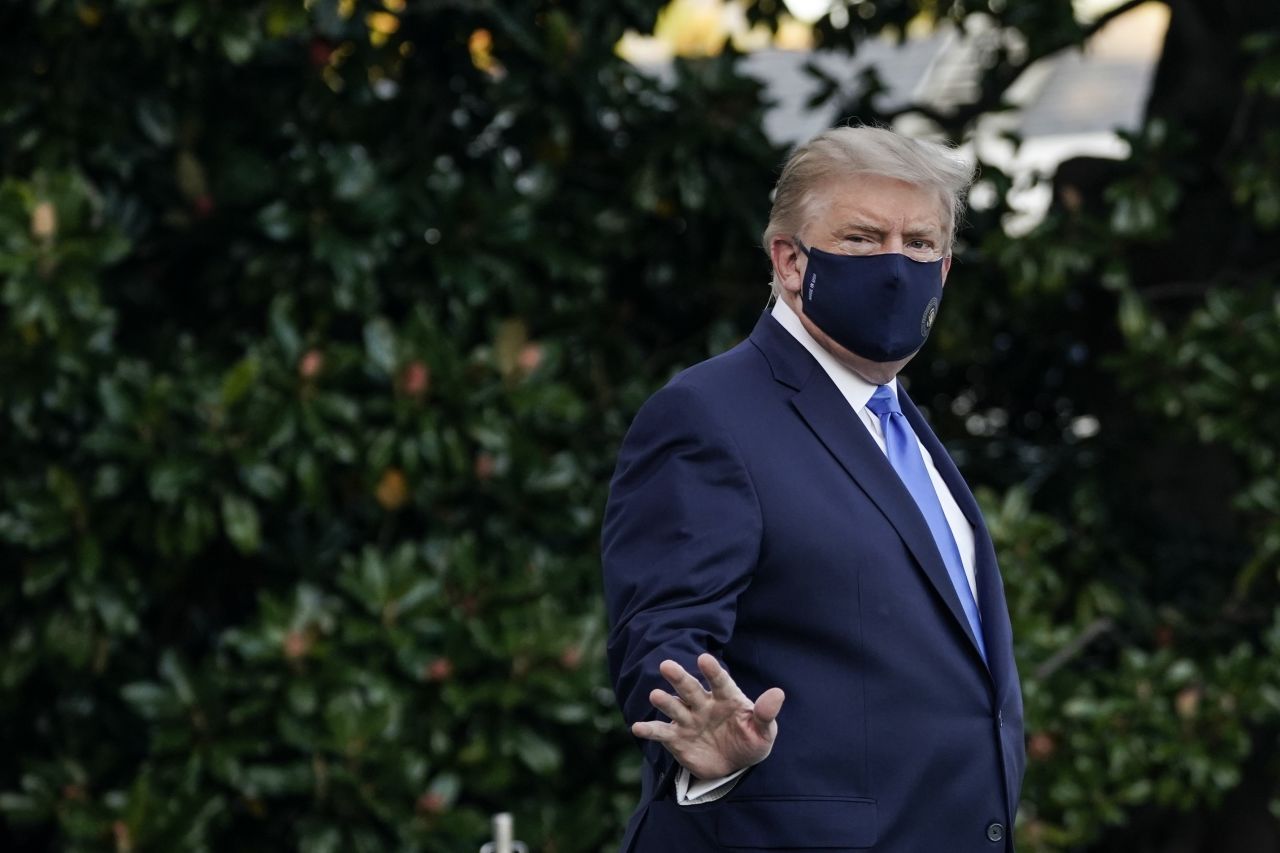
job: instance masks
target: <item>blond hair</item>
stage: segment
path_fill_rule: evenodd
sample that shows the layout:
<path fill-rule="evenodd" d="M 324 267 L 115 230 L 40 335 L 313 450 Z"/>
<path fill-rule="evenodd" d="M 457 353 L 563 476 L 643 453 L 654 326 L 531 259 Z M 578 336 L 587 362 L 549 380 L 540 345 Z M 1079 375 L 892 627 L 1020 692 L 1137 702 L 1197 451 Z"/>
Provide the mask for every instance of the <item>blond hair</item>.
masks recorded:
<path fill-rule="evenodd" d="M 763 234 L 763 248 L 769 254 L 774 237 L 796 235 L 813 214 L 812 208 L 818 189 L 835 179 L 858 174 L 869 174 L 892 178 L 936 191 L 943 211 L 948 252 L 963 212 L 965 196 L 975 177 L 975 167 L 948 145 L 908 137 L 887 129 L 868 126 L 843 126 L 824 131 L 796 148 L 788 158 L 776 186 L 769 222 Z"/>

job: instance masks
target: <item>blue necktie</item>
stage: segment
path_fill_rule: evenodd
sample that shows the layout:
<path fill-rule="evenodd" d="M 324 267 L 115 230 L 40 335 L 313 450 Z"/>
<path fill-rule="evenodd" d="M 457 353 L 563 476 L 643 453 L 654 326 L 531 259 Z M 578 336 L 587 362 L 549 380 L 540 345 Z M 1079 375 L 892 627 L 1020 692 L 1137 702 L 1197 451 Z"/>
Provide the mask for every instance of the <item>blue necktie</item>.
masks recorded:
<path fill-rule="evenodd" d="M 879 385 L 866 406 L 880 418 L 884 434 L 888 459 L 917 504 L 930 529 L 978 645 L 978 649 L 985 661 L 986 655 L 979 613 L 957 545 L 928 472 L 919 444 L 905 417 L 891 388 L 886 385 Z"/>

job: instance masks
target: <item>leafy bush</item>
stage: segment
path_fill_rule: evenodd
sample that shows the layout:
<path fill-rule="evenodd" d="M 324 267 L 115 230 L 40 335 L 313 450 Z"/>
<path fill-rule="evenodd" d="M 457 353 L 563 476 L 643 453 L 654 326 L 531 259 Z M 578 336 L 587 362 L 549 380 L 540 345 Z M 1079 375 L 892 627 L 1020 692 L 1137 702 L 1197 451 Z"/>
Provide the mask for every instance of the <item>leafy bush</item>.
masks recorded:
<path fill-rule="evenodd" d="M 764 303 L 767 268 L 756 246 L 781 152 L 761 134 L 762 92 L 727 56 L 676 64 L 666 84 L 639 74 L 612 53 L 625 27 L 648 28 L 658 2 L 454 4 L 124 1 L 12 4 L 0 11 L 0 290 L 3 477 L 0 481 L 0 629 L 8 652 L 0 661 L 1 845 L 8 849 L 472 850 L 485 838 L 491 812 L 514 810 L 518 834 L 539 851 L 608 850 L 635 798 L 638 760 L 615 710 L 604 671 L 596 537 L 614 452 L 635 408 L 676 369 L 736 342 Z M 974 213 L 936 340 L 911 368 L 912 387 L 982 493 L 1009 589 L 1031 730 L 1019 843 L 1030 851 L 1155 849 L 1173 832 L 1206 832 L 1184 815 L 1249 816 L 1246 850 L 1276 823 L 1256 806 L 1275 796 L 1280 621 L 1274 611 L 1280 535 L 1276 244 L 1280 26 L 1261 8 L 1212 34 L 1236 58 L 1216 100 L 1168 99 L 1194 40 L 1173 26 L 1147 125 L 1127 161 L 1059 175 L 1058 203 L 1036 231 L 1014 240 L 1000 229 L 1009 177 L 985 166 L 995 203 Z M 935 119 L 962 138 L 1030 61 L 1079 41 L 1086 30 L 1047 3 L 952 5 L 956 22 L 983 9 L 1025 48 L 995 55 L 977 101 Z M 857 26 L 819 26 L 832 49 L 912 18 L 917 4 L 886 2 L 861 7 Z M 865 119 L 880 117 L 870 96 L 845 107 Z M 1208 108 L 1237 111 L 1238 121 L 1201 121 Z M 1233 849 L 1208 832 L 1202 850 Z"/>
<path fill-rule="evenodd" d="M 751 250 L 777 151 L 760 136 L 758 86 L 732 76 L 727 63 L 685 69 L 679 86 L 662 90 L 611 54 L 626 18 L 616 11 L 527 15 L 265 2 L 225 10 L 192 3 L 133 2 L 112 6 L 47 4 L 3 12 L 2 222 L 4 445 L 0 546 L 6 559 L 3 684 L 5 847 L 160 849 L 474 849 L 487 835 L 489 813 L 514 809 L 521 835 L 543 850 L 594 849 L 614 835 L 633 798 L 639 759 L 621 729 L 604 674 L 596 540 L 613 454 L 632 410 L 677 365 L 723 345 L 703 322 L 727 292 L 750 316 L 763 295 L 738 288 L 760 265 Z M 687 134 L 669 132 L 678 115 L 703 117 Z"/>

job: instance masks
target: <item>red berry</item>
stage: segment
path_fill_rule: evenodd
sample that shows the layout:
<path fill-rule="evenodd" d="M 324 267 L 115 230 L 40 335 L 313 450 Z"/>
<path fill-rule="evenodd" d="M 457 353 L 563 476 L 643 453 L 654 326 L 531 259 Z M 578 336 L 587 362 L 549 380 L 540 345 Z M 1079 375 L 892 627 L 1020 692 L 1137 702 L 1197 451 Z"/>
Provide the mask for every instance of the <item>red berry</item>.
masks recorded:
<path fill-rule="evenodd" d="M 577 670 L 580 666 L 582 661 L 583 655 L 582 649 L 576 645 L 568 645 L 562 651 L 560 657 L 560 662 L 561 666 L 568 670 Z"/>
<path fill-rule="evenodd" d="M 429 681 L 442 682 L 447 680 L 452 677 L 454 669 L 453 665 L 450 659 L 446 657 L 440 657 L 431 662 L 426 669 L 426 676 Z"/>
<path fill-rule="evenodd" d="M 1030 736 L 1027 746 L 1028 756 L 1033 760 L 1046 760 L 1051 757 L 1056 750 L 1056 742 L 1052 735 L 1044 732 L 1035 732 Z"/>
<path fill-rule="evenodd" d="M 308 633 L 296 630 L 292 630 L 286 634 L 282 643 L 284 656 L 289 660 L 297 660 L 305 656 L 310 650 L 314 642 Z"/>
<path fill-rule="evenodd" d="M 414 360 L 405 365 L 400 374 L 399 383 L 404 394 L 416 399 L 421 399 L 427 392 L 430 382 L 430 372 L 428 366 L 420 360 Z"/>
<path fill-rule="evenodd" d="M 299 361 L 298 368 L 299 375 L 304 379 L 314 379 L 323 370 L 324 358 L 322 353 L 315 349 L 311 349 L 304 354 Z"/>
<path fill-rule="evenodd" d="M 447 802 L 445 798 L 440 792 L 428 791 L 420 796 L 417 800 L 416 805 L 416 809 L 420 814 L 435 815 L 443 813 L 447 808 Z"/>
<path fill-rule="evenodd" d="M 330 62 L 333 52 L 333 45 L 326 40 L 321 38 L 315 38 L 311 40 L 309 47 L 309 59 L 312 65 L 317 68 L 321 68 L 325 66 Z"/>
<path fill-rule="evenodd" d="M 535 342 L 531 342 L 524 345 L 519 352 L 517 359 L 517 363 L 520 370 L 527 374 L 535 371 L 543 361 L 544 353 L 542 345 Z"/>

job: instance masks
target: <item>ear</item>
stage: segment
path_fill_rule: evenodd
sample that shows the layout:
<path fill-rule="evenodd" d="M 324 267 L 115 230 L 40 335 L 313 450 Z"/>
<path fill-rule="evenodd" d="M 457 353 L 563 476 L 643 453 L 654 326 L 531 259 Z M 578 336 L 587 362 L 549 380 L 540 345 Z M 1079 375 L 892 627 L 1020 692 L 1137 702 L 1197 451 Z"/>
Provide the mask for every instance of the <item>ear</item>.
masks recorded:
<path fill-rule="evenodd" d="M 942 264 L 941 274 L 943 286 L 945 285 L 948 274 L 951 267 L 953 258 L 949 253 L 943 260 L 943 266 Z"/>
<path fill-rule="evenodd" d="M 784 291 L 795 294 L 800 294 L 803 275 L 807 260 L 797 247 L 794 240 L 776 235 L 772 240 L 769 249 L 775 279 Z"/>

